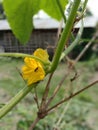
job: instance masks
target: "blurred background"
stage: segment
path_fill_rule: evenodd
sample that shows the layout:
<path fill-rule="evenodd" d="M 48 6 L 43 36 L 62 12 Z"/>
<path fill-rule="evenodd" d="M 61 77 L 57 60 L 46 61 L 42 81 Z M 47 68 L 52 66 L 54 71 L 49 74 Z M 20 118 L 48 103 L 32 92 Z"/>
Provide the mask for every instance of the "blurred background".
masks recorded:
<path fill-rule="evenodd" d="M 87 8 L 87 14 L 84 20 L 84 29 L 81 40 L 81 44 L 78 44 L 69 55 L 70 60 L 74 61 L 75 59 L 86 46 L 91 42 L 90 46 L 84 54 L 76 65 L 75 69 L 76 69 L 78 76 L 72 83 L 71 80 L 75 74 L 74 70 L 66 79 L 60 90 L 58 94 L 51 105 L 55 104 L 62 99 L 64 95 L 66 95 L 73 90 L 76 91 L 86 86 L 92 82 L 98 80 L 98 32 L 97 34 L 98 29 L 98 0 L 89 0 Z M 64 104 L 58 109 L 37 124 L 34 130 L 66 130 L 81 130 L 98 130 L 98 83 L 91 88 L 80 94 L 76 97 L 68 102 Z M 41 10 L 39 13 L 35 15 L 34 20 L 34 29 L 31 35 L 30 39 L 26 45 L 21 44 L 17 38 L 13 34 L 7 21 L 6 16 L 4 12 L 2 4 L 2 0 L 0 0 L 0 53 L 5 52 L 18 52 L 31 54 L 35 49 L 40 47 L 48 50 L 50 56 L 50 60 L 52 60 L 56 44 L 57 32 L 59 25 L 60 27 L 60 22 L 53 19 Z M 0 108 L 7 102 L 21 89 L 22 89 L 25 84 L 20 74 L 21 67 L 23 64 L 23 60 L 19 58 L 13 58 L 7 57 L 9 58 L 0 57 Z M 30 123 L 34 120 L 36 116 L 37 108 L 34 99 L 34 93 L 33 91 L 28 95 L 10 112 L 4 117 L 0 121 L 0 130 L 28 130 Z M 55 88 L 62 78 L 63 75 L 69 71 L 67 62 L 66 57 L 60 64 L 54 75 L 51 85 L 52 86 L 50 92 L 49 97 Z M 48 77 L 43 81 L 38 87 L 39 100 L 41 98 L 43 93 L 45 84 L 47 83 Z M 76 35 L 81 25 L 79 22 L 74 29 L 74 35 Z M 96 36 L 92 42 L 91 39 L 96 35 Z"/>

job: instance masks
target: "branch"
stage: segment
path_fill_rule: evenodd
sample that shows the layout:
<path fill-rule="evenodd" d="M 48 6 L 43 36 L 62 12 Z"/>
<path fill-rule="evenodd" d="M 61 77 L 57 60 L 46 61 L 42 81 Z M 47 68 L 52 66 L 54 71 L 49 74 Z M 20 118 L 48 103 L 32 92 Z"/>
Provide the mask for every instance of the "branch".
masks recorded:
<path fill-rule="evenodd" d="M 70 95 L 69 97 L 65 98 L 61 101 L 52 107 L 47 110 L 47 113 L 59 106 L 65 102 L 68 101 L 82 92 L 89 88 L 98 83 L 98 80 L 96 80 L 96 81 L 90 84 L 77 92 L 75 92 L 75 93 Z"/>
<path fill-rule="evenodd" d="M 35 96 L 34 99 L 37 105 L 38 111 L 39 109 L 39 102 L 37 92 L 36 87 L 34 87 Z"/>
<path fill-rule="evenodd" d="M 90 46 L 95 40 L 98 35 L 98 31 L 97 30 L 95 34 L 92 38 L 84 48 L 78 56 L 75 61 L 75 62 L 79 61 L 79 60 L 84 54 Z"/>
<path fill-rule="evenodd" d="M 63 22 L 63 20 L 61 20 L 60 24 L 57 31 L 57 37 L 56 35 L 55 45 L 57 45 L 59 39 L 61 34 Z"/>
<path fill-rule="evenodd" d="M 63 10 L 61 5 L 60 0 L 56 0 L 57 2 L 57 4 L 59 8 L 63 18 L 65 23 L 66 23 L 66 18 Z"/>
<path fill-rule="evenodd" d="M 31 125 L 29 129 L 29 130 L 33 130 L 33 129 L 39 121 L 40 119 L 37 117 L 33 123 Z"/>
<path fill-rule="evenodd" d="M 58 120 L 54 128 L 54 130 L 57 130 L 58 126 L 60 128 L 61 123 L 63 118 L 64 118 L 65 114 L 67 111 L 70 105 L 71 101 L 70 99 L 70 103 L 69 101 L 66 106 L 65 106 L 63 111 L 58 119 Z"/>
<path fill-rule="evenodd" d="M 83 22 L 82 20 L 82 25 L 78 33 L 77 37 L 73 43 L 67 48 L 68 49 L 64 51 L 60 59 L 60 62 L 63 58 L 63 57 L 67 55 L 79 42 L 83 31 Z M 71 67 L 69 71 L 67 74 L 66 74 L 58 85 L 54 91 L 53 95 L 52 95 L 48 101 L 46 107 L 47 105 L 47 108 L 50 103 L 54 98 L 59 90 L 65 79 L 68 74 L 70 73 L 71 69 Z M 74 79 L 72 79 L 73 81 L 76 77 L 76 75 L 75 75 Z M 76 74 L 78 73 L 74 73 Z"/>
<path fill-rule="evenodd" d="M 64 75 L 64 76 L 58 85 L 55 89 L 53 94 L 49 99 L 46 105 L 47 108 L 56 95 L 61 87 L 66 77 L 67 77 L 68 73 Z"/>
<path fill-rule="evenodd" d="M 83 4 L 83 8 L 82 13 L 84 13 L 88 2 L 88 0 L 85 0 Z"/>
<path fill-rule="evenodd" d="M 51 73 L 48 81 L 43 95 L 42 100 L 40 107 L 40 111 L 39 109 L 40 113 L 43 109 L 43 112 L 46 104 L 46 101 L 48 96 L 50 85 L 51 80 L 53 75 L 53 73 Z"/>

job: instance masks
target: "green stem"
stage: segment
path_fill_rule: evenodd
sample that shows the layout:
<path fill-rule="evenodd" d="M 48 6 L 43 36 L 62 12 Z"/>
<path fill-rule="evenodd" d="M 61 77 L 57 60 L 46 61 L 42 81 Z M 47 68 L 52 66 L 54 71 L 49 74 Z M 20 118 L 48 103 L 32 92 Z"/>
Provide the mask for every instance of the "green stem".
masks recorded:
<path fill-rule="evenodd" d="M 33 84 L 32 86 L 28 87 L 27 86 L 23 88 L 20 92 L 15 95 L 17 96 L 15 96 L 4 106 L 0 109 L 0 118 L 1 118 L 9 112 L 15 105 L 29 93 L 32 89 L 32 88 L 36 87 L 37 84 Z"/>
<path fill-rule="evenodd" d="M 65 43 L 67 43 L 68 38 L 71 32 L 71 30 L 73 26 L 74 21 L 76 16 L 77 10 L 81 1 L 82 0 L 74 0 L 74 1 L 70 14 L 68 19 L 66 23 L 66 25 L 62 33 L 60 40 L 59 40 L 57 48 L 53 59 L 52 65 L 50 71 L 52 72 L 56 69 L 59 62 L 60 57 L 64 47 Z"/>
<path fill-rule="evenodd" d="M 76 38 L 72 44 L 71 42 L 71 45 L 61 54 L 60 61 L 73 50 L 73 49 L 79 42 L 81 38 L 83 30 L 83 20 L 82 23 L 81 28 L 80 28 Z"/>
<path fill-rule="evenodd" d="M 7 57 L 14 57 L 19 58 L 19 57 L 23 58 L 27 57 L 34 58 L 34 59 L 39 61 L 40 62 L 45 65 L 50 64 L 50 62 L 47 62 L 47 63 L 39 58 L 33 55 L 21 53 L 0 53 L 0 56 Z"/>
<path fill-rule="evenodd" d="M 88 0 L 85 0 L 83 4 L 83 9 L 82 13 L 84 13 L 85 10 L 88 2 Z"/>
<path fill-rule="evenodd" d="M 62 6 L 59 0 L 55 0 L 57 1 L 57 4 L 59 8 L 63 18 L 65 23 L 66 23 L 66 18 L 64 12 L 62 8 Z"/>
<path fill-rule="evenodd" d="M 66 17 L 64 13 L 64 11 L 60 2 L 60 0 L 57 0 L 57 4 L 61 13 L 62 16 L 64 20 L 65 25 L 66 23 Z M 71 39 L 74 40 L 75 39 L 73 33 L 71 33 Z"/>

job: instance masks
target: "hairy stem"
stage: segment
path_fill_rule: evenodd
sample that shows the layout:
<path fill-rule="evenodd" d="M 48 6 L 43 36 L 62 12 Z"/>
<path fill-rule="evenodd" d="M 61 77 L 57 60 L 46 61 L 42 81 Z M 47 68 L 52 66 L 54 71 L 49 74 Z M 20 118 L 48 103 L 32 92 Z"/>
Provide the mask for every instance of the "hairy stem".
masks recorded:
<path fill-rule="evenodd" d="M 0 109 L 0 118 L 1 118 L 9 112 L 14 106 L 28 94 L 32 89 L 32 88 L 36 86 L 38 84 L 33 84 L 32 86 L 28 87 L 27 86 L 23 88 L 20 92 L 15 95 L 17 96 L 15 96 L 4 106 Z"/>
<path fill-rule="evenodd" d="M 77 10 L 81 1 L 82 0 L 77 0 L 79 1 L 75 0 L 72 7 L 69 17 L 66 23 L 66 25 L 62 33 L 60 40 L 59 40 L 57 48 L 53 59 L 52 65 L 50 71 L 52 72 L 57 68 L 59 61 L 59 59 L 60 57 L 65 44 L 67 41 L 71 32 L 71 30 L 73 26 L 74 21 L 76 16 Z"/>

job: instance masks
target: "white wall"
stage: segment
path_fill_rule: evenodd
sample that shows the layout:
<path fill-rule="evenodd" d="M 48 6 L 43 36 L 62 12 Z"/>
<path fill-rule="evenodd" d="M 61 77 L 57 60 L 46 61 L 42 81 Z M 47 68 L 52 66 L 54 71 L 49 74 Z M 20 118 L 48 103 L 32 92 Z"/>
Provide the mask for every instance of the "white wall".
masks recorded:
<path fill-rule="evenodd" d="M 98 0 L 88 0 L 88 6 L 93 14 L 94 16 L 98 18 Z"/>

